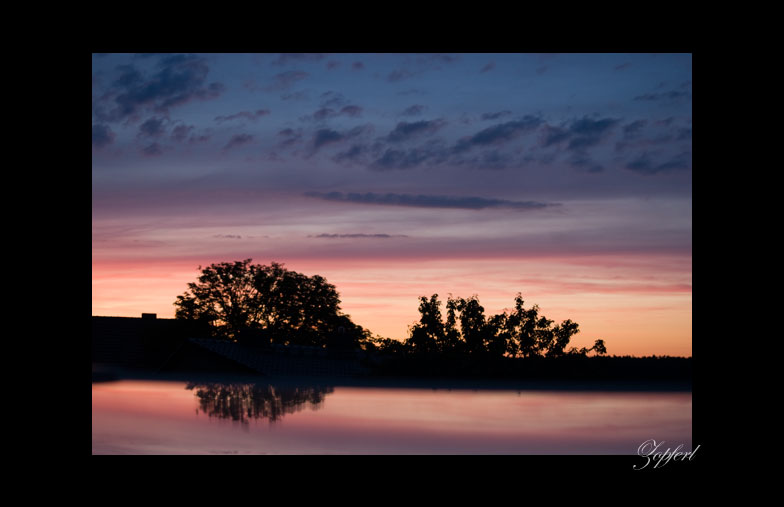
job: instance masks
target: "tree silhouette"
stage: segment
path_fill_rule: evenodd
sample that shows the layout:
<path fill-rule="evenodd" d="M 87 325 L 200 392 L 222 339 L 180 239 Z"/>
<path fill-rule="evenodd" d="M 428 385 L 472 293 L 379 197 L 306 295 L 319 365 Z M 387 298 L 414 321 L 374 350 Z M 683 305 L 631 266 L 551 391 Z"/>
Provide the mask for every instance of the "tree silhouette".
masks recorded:
<path fill-rule="evenodd" d="M 403 344 L 416 353 L 439 353 L 443 355 L 464 355 L 494 357 L 560 357 L 566 355 L 585 355 L 593 350 L 599 356 L 607 353 L 603 340 L 597 340 L 594 347 L 578 349 L 572 347 L 567 353 L 566 348 L 573 336 L 579 332 L 579 325 L 568 319 L 553 327 L 553 321 L 540 314 L 538 304 L 526 310 L 522 296 L 519 292 L 516 297 L 514 310 L 487 317 L 476 294 L 469 299 L 448 297 L 446 321 L 443 322 L 437 293 L 428 298 L 421 295 L 419 310 L 421 316 L 419 321 L 410 327 L 410 338 Z"/>
<path fill-rule="evenodd" d="M 439 306 L 438 294 L 433 294 L 429 300 L 423 296 L 419 298 L 420 302 L 419 311 L 421 315 L 420 321 L 410 327 L 410 337 L 408 342 L 415 352 L 424 353 L 432 353 L 443 347 L 445 337 L 444 326 Z"/>
<path fill-rule="evenodd" d="M 568 344 L 572 336 L 579 332 L 579 325 L 567 319 L 553 329 L 552 334 L 554 339 L 552 340 L 551 344 L 546 353 L 547 357 L 555 357 L 563 355 L 565 348 Z"/>
<path fill-rule="evenodd" d="M 525 311 L 523 297 L 518 293 L 515 300 L 516 321 L 518 322 L 517 334 L 516 336 L 519 347 L 520 354 L 524 357 L 531 357 L 537 355 L 540 349 L 541 341 L 537 341 L 537 331 L 536 327 L 539 309 L 538 305 L 534 305 L 531 309 Z"/>
<path fill-rule="evenodd" d="M 589 348 L 584 347 L 579 349 L 573 347 L 569 350 L 568 355 L 574 355 L 587 356 L 588 353 L 593 351 L 597 356 L 606 355 L 607 351 L 603 340 L 601 339 L 597 339 L 593 347 Z"/>
<path fill-rule="evenodd" d="M 513 338 L 513 335 L 508 326 L 508 316 L 505 312 L 491 317 L 486 323 L 487 335 L 486 349 L 488 354 L 492 357 L 501 357 L 508 353 L 513 356 L 516 348 Z"/>
<path fill-rule="evenodd" d="M 447 307 L 447 316 L 444 328 L 444 341 L 442 345 L 441 352 L 447 354 L 452 354 L 462 352 L 462 341 L 460 331 L 458 330 L 456 325 L 457 321 L 456 315 L 458 308 L 459 300 L 454 298 L 450 295 L 447 300 L 446 309 Z"/>
<path fill-rule="evenodd" d="M 483 308 L 479 303 L 477 296 L 472 296 L 471 298 L 459 300 L 457 309 L 460 313 L 460 318 L 461 330 L 467 353 L 477 355 L 485 352 L 485 343 L 490 333 L 487 326 Z"/>
<path fill-rule="evenodd" d="M 275 343 L 309 345 L 332 345 L 352 346 L 367 338 L 367 332 L 340 312 L 340 299 L 335 287 L 319 275 L 310 277 L 284 268 L 282 264 L 272 262 L 270 266 L 251 264 L 252 258 L 241 261 L 217 263 L 202 269 L 197 281 L 188 284 L 189 290 L 177 297 L 175 318 L 200 321 L 210 324 L 214 336 L 237 341 L 244 337 L 265 338 Z"/>
<path fill-rule="evenodd" d="M 267 419 L 274 423 L 284 415 L 298 412 L 307 405 L 316 410 L 322 406 L 326 396 L 335 390 L 331 387 L 277 387 L 272 385 L 228 383 L 192 383 L 186 386 L 186 390 L 193 390 L 199 401 L 199 409 L 211 417 L 236 421 L 246 426 L 251 419 Z"/>

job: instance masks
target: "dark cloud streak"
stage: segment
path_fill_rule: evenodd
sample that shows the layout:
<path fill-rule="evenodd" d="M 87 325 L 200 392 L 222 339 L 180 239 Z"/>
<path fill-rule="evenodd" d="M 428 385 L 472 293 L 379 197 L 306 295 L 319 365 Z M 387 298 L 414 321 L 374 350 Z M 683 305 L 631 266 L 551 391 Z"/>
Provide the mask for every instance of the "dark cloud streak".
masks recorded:
<path fill-rule="evenodd" d="M 159 156 L 163 154 L 163 150 L 160 144 L 155 142 L 147 146 L 142 149 L 142 153 L 146 156 L 151 157 L 155 156 Z"/>
<path fill-rule="evenodd" d="M 326 144 L 341 141 L 345 136 L 336 131 L 329 129 L 320 129 L 314 134 L 313 141 L 313 145 L 315 149 L 317 149 Z"/>
<path fill-rule="evenodd" d="M 649 153 L 644 153 L 637 158 L 626 164 L 626 169 L 645 175 L 652 175 L 664 172 L 673 171 L 688 170 L 691 166 L 691 151 L 685 151 L 663 163 L 655 163 Z"/>
<path fill-rule="evenodd" d="M 348 105 L 343 107 L 338 111 L 328 107 L 323 107 L 316 111 L 311 115 L 301 117 L 300 120 L 305 121 L 312 121 L 321 122 L 333 118 L 342 116 L 353 117 L 360 117 L 363 111 L 362 107 L 354 105 Z"/>
<path fill-rule="evenodd" d="M 484 120 L 493 120 L 498 119 L 502 117 L 507 116 L 512 114 L 511 111 L 506 110 L 494 113 L 485 113 L 481 115 L 481 119 Z"/>
<path fill-rule="evenodd" d="M 637 120 L 625 126 L 624 125 L 623 130 L 625 138 L 630 139 L 635 137 L 639 134 L 643 127 L 647 126 L 647 120 Z"/>
<path fill-rule="evenodd" d="M 508 122 L 497 125 L 484 129 L 470 137 L 459 141 L 454 148 L 454 152 L 460 152 L 468 150 L 477 145 L 487 145 L 503 143 L 514 138 L 520 133 L 534 130 L 540 126 L 544 121 L 540 118 L 528 115 L 521 119 Z"/>
<path fill-rule="evenodd" d="M 401 114 L 405 116 L 416 116 L 421 114 L 427 107 L 423 105 L 415 104 L 405 109 Z"/>
<path fill-rule="evenodd" d="M 322 53 L 281 53 L 277 59 L 272 62 L 272 65 L 276 65 L 280 66 L 285 65 L 291 62 L 319 62 L 327 56 Z"/>
<path fill-rule="evenodd" d="M 250 111 L 242 111 L 231 115 L 225 116 L 219 116 L 215 117 L 215 121 L 220 123 L 233 120 L 240 119 L 246 119 L 254 121 L 263 116 L 269 115 L 270 111 L 266 109 L 259 109 L 254 112 Z"/>
<path fill-rule="evenodd" d="M 425 163 L 434 164 L 445 162 L 449 158 L 449 153 L 445 146 L 442 142 L 435 140 L 424 144 L 424 145 L 408 149 L 403 149 L 389 148 L 385 150 L 382 156 L 373 162 L 370 168 L 378 170 L 401 169 L 410 169 Z"/>
<path fill-rule="evenodd" d="M 484 73 L 493 70 L 495 67 L 495 63 L 493 62 L 489 62 L 489 63 L 482 67 L 482 68 L 480 71 L 480 73 Z"/>
<path fill-rule="evenodd" d="M 580 151 L 599 144 L 604 137 L 620 120 L 611 118 L 595 119 L 584 117 L 581 119 L 572 121 L 567 128 L 547 126 L 543 144 L 545 147 L 560 143 L 569 140 L 568 149 Z"/>
<path fill-rule="evenodd" d="M 661 93 L 650 93 L 641 95 L 634 98 L 635 101 L 660 101 L 664 100 L 675 101 L 682 99 L 691 99 L 691 94 L 687 92 L 683 92 L 674 90 L 669 92 Z"/>
<path fill-rule="evenodd" d="M 323 146 L 329 144 L 341 142 L 363 134 L 369 128 L 364 126 L 359 126 L 344 132 L 340 132 L 327 128 L 323 128 L 316 131 L 312 140 L 314 153 Z"/>
<path fill-rule="evenodd" d="M 286 90 L 292 86 L 296 82 L 306 79 L 310 75 L 303 71 L 285 71 L 287 72 L 280 73 L 274 76 L 271 84 L 264 88 L 265 91 L 273 92 Z"/>
<path fill-rule="evenodd" d="M 406 141 L 419 136 L 432 134 L 445 125 L 444 120 L 436 119 L 438 120 L 425 121 L 425 120 L 414 122 L 399 122 L 393 131 L 387 136 L 387 140 L 394 143 L 399 142 Z"/>
<path fill-rule="evenodd" d="M 324 233 L 320 234 L 307 236 L 309 237 L 314 238 L 343 239 L 346 238 L 350 239 L 357 238 L 371 238 L 378 239 L 401 238 L 405 238 L 409 236 L 405 235 L 393 235 L 381 233 L 377 234 L 356 233 L 342 234 L 335 234 Z"/>
<path fill-rule="evenodd" d="M 412 72 L 405 69 L 398 69 L 400 70 L 395 70 L 391 72 L 387 75 L 387 82 L 397 82 L 413 77 L 415 74 Z"/>
<path fill-rule="evenodd" d="M 369 193 L 353 193 L 331 192 L 327 193 L 319 192 L 306 192 L 306 196 L 329 201 L 363 204 L 384 205 L 429 208 L 445 208 L 468 209 L 504 208 L 522 210 L 532 210 L 560 205 L 556 203 L 546 203 L 531 201 L 514 201 L 468 196 L 453 196 L 398 194 L 390 193 L 385 194 Z"/>

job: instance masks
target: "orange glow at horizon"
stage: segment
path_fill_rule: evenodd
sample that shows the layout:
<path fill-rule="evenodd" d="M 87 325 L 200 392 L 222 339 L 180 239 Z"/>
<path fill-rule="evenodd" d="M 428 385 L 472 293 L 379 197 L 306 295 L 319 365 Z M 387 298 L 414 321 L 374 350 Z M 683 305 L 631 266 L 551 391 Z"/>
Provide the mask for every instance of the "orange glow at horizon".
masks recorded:
<path fill-rule="evenodd" d="M 692 356 L 690 258 L 647 255 L 635 257 L 599 257 L 520 259 L 469 259 L 430 261 L 395 260 L 301 259 L 283 263 L 287 268 L 309 275 L 319 274 L 335 285 L 340 294 L 342 311 L 373 334 L 401 340 L 407 338 L 409 326 L 418 320 L 418 297 L 436 294 L 444 304 L 448 296 L 468 297 L 476 293 L 488 316 L 513 308 L 515 294 L 521 291 L 527 309 L 537 303 L 542 314 L 557 323 L 568 318 L 580 324 L 580 331 L 572 340 L 569 346 L 591 346 L 596 339 L 604 339 L 610 355 L 657 355 Z M 190 260 L 177 259 L 158 262 L 93 261 L 92 292 L 92 315 L 139 317 L 143 313 L 155 313 L 161 318 L 174 318 L 174 301 L 198 275 L 197 265 L 206 266 L 215 260 L 196 263 Z M 268 260 L 254 259 L 254 263 L 269 264 Z"/>

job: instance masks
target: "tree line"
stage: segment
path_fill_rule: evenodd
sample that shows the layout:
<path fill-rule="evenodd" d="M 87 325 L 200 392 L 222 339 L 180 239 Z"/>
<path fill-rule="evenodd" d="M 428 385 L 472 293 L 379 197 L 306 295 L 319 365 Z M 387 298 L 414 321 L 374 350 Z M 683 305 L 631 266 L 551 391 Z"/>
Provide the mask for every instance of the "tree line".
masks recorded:
<path fill-rule="evenodd" d="M 476 295 L 469 298 L 455 298 L 450 295 L 445 303 L 446 313 L 445 319 L 441 309 L 442 304 L 436 293 L 429 298 L 423 296 L 419 298 L 420 320 L 410 327 L 408 339 L 401 344 L 382 338 L 374 341 L 381 351 L 404 352 L 417 354 L 451 356 L 518 357 L 560 357 L 566 355 L 578 355 L 585 356 L 592 352 L 599 356 L 607 353 L 603 339 L 596 340 L 593 347 L 567 348 L 572 337 L 579 332 L 579 324 L 568 319 L 554 326 L 554 322 L 541 314 L 537 304 L 526 310 L 522 296 L 519 292 L 515 298 L 515 309 L 487 317 L 484 309 Z"/>
<path fill-rule="evenodd" d="M 211 337 L 252 344 L 275 343 L 290 345 L 306 345 L 333 348 L 355 348 L 387 354 L 452 357 L 456 356 L 491 357 L 558 357 L 568 355 L 607 354 L 604 342 L 599 338 L 591 348 L 567 348 L 572 337 L 579 332 L 578 324 L 568 319 L 558 324 L 542 315 L 537 304 L 526 309 L 521 293 L 516 295 L 514 309 L 487 317 L 476 295 L 469 298 L 448 297 L 443 315 L 438 294 L 419 298 L 420 319 L 409 328 L 409 337 L 404 341 L 374 336 L 341 311 L 339 295 L 335 287 L 319 275 L 309 276 L 287 269 L 281 264 L 273 262 L 270 266 L 252 264 L 252 258 L 240 261 L 216 263 L 202 269 L 196 282 L 189 283 L 187 291 L 175 299 L 175 318 L 199 323 Z"/>

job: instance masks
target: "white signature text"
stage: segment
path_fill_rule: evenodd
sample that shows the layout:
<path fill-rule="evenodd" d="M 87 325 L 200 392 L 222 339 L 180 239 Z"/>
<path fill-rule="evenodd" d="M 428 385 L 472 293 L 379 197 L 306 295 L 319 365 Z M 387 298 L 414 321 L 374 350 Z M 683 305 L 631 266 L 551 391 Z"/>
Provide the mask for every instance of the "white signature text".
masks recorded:
<path fill-rule="evenodd" d="M 642 466 L 636 465 L 632 467 L 636 470 L 640 470 L 644 469 L 653 463 L 653 468 L 657 468 L 665 466 L 671 461 L 683 461 L 687 460 L 691 461 L 700 446 L 698 445 L 691 451 L 681 451 L 683 444 L 679 444 L 674 450 L 669 447 L 665 450 L 661 450 L 666 441 L 657 442 L 653 439 L 649 439 L 641 444 L 638 450 L 637 454 L 647 460 Z"/>

